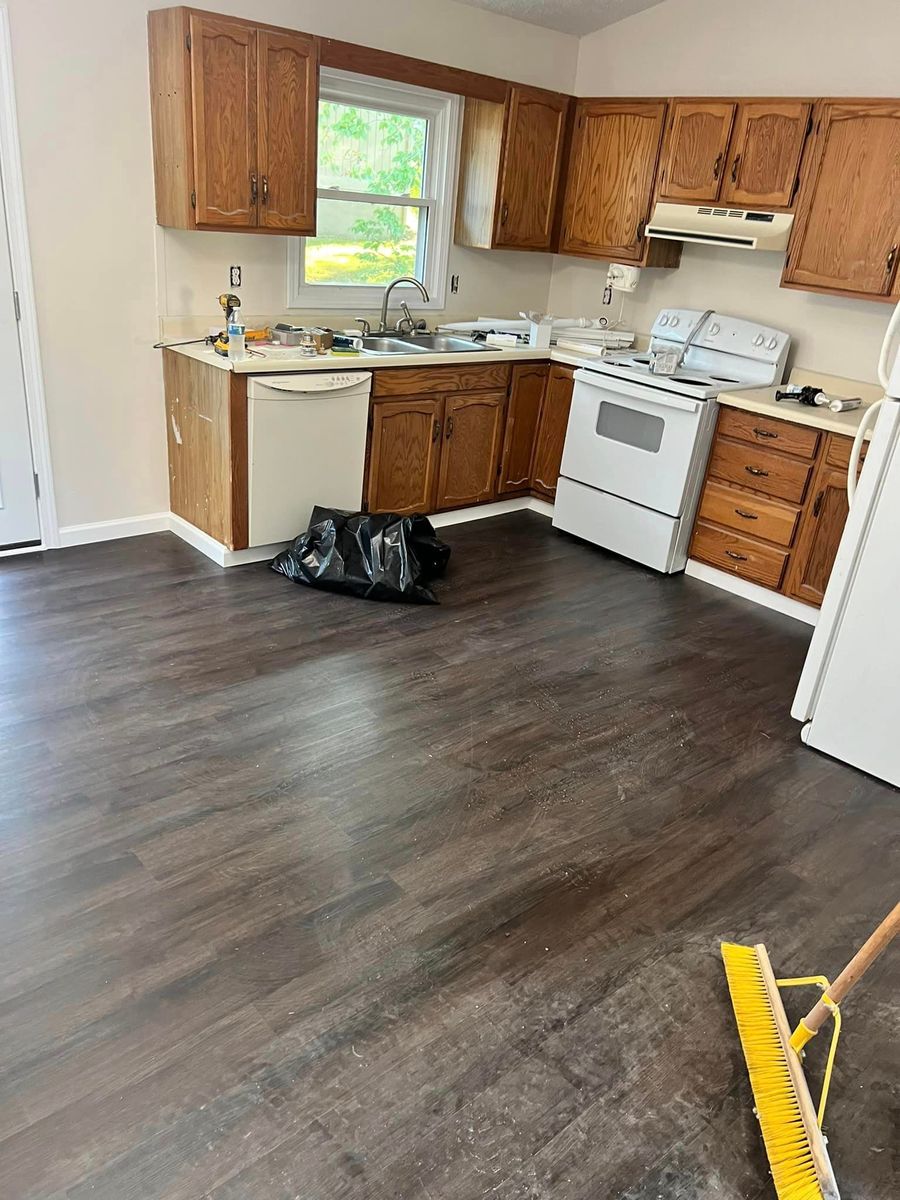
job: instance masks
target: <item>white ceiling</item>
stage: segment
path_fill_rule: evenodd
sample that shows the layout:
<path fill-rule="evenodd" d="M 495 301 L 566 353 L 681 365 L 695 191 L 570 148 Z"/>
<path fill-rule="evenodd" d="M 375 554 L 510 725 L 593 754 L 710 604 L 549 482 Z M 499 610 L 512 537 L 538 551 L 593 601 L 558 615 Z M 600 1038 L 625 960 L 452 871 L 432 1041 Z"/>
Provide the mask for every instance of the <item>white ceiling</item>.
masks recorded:
<path fill-rule="evenodd" d="M 663 2 L 663 0 L 461 0 L 459 2 L 551 29 L 575 35 L 585 35 Z"/>

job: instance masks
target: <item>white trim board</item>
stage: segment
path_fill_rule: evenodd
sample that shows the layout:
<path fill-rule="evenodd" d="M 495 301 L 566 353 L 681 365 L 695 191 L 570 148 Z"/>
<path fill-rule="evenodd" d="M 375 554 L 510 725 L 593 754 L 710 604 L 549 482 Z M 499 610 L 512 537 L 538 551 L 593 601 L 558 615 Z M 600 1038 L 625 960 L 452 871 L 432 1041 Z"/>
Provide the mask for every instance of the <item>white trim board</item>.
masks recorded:
<path fill-rule="evenodd" d="M 58 532 L 57 546 L 69 547 L 147 534 L 167 531 L 171 530 L 171 513 L 161 512 L 153 514 L 61 527 Z"/>
<path fill-rule="evenodd" d="M 685 574 L 745 599 L 813 626 L 818 622 L 819 610 L 791 598 L 749 582 L 690 558 L 685 568 Z"/>
<path fill-rule="evenodd" d="M 41 550 L 60 545 L 53 479 L 36 307 L 31 263 L 14 85 L 11 35 L 7 7 L 0 4 L 0 178 L 6 211 L 10 254 L 14 284 L 20 302 L 19 336 L 34 466 L 40 484 L 38 504 L 42 537 Z"/>

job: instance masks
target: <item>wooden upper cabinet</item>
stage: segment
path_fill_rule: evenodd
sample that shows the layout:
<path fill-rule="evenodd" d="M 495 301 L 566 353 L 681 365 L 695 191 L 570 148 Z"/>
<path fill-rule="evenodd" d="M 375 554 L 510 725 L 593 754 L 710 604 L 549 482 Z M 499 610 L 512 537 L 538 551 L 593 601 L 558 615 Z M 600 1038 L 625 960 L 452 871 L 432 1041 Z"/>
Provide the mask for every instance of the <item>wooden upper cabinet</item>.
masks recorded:
<path fill-rule="evenodd" d="M 315 226 L 318 65 L 316 38 L 180 7 L 149 12 L 151 107 L 158 224 L 170 227 L 313 234 Z"/>
<path fill-rule="evenodd" d="M 717 200 L 724 172 L 736 106 L 732 101 L 675 100 L 671 106 L 666 142 L 666 154 L 661 180 L 660 195 L 662 199 L 678 202 L 712 203 Z"/>
<path fill-rule="evenodd" d="M 474 505 L 491 499 L 496 495 L 496 481 L 506 401 L 506 393 L 473 393 L 447 396 L 445 400 L 444 435 L 437 492 L 437 509 Z"/>
<path fill-rule="evenodd" d="M 498 489 L 501 494 L 530 488 L 534 453 L 548 373 L 547 365 L 543 363 L 517 365 L 513 367 Z"/>
<path fill-rule="evenodd" d="M 261 29 L 258 35 L 259 89 L 259 223 L 271 229 L 300 234 L 314 234 L 316 211 L 318 52 L 316 39 L 302 34 L 281 34 Z"/>
<path fill-rule="evenodd" d="M 543 405 L 532 470 L 532 484 L 535 489 L 552 498 L 555 494 L 558 482 L 574 385 L 574 373 L 572 368 L 554 365 L 550 369 L 548 383 Z"/>
<path fill-rule="evenodd" d="M 733 206 L 783 209 L 791 206 L 812 105 L 805 101 L 785 100 L 742 101 L 738 105 L 721 192 L 723 202 Z"/>
<path fill-rule="evenodd" d="M 466 100 L 462 134 L 455 242 L 478 248 L 504 248 L 543 251 L 552 250 L 569 101 L 568 97 L 539 89 L 510 85 L 505 103 L 470 98 Z"/>
<path fill-rule="evenodd" d="M 368 481 L 366 491 L 368 510 L 372 512 L 395 512 L 403 515 L 433 511 L 435 501 L 435 485 L 440 454 L 444 400 L 440 397 L 414 397 L 395 401 L 379 401 L 373 404 Z"/>
<path fill-rule="evenodd" d="M 818 104 L 811 144 L 805 156 L 783 283 L 805 289 L 889 298 L 895 285 L 900 251 L 900 101 L 833 101 Z"/>
<path fill-rule="evenodd" d="M 191 75 L 196 193 L 196 221 L 198 225 L 245 227 L 256 223 L 258 202 L 257 159 L 257 31 L 246 23 L 193 12 L 190 16 Z"/>
<path fill-rule="evenodd" d="M 578 101 L 568 176 L 560 252 L 623 262 L 640 262 L 644 257 L 644 229 L 649 216 L 666 113 L 666 101 L 606 101 L 593 99 Z"/>

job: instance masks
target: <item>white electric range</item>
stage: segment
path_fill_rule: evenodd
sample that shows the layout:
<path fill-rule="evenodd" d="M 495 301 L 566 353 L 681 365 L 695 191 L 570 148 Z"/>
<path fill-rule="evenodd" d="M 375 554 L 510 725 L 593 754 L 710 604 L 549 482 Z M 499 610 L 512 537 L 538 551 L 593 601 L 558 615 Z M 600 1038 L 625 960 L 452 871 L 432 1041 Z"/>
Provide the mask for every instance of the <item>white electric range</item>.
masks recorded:
<path fill-rule="evenodd" d="M 613 353 L 577 371 L 554 510 L 554 526 L 665 573 L 683 570 L 718 410 L 715 399 L 720 392 L 770 386 L 782 382 L 791 338 L 782 331 L 711 311 L 662 309 L 652 328 L 650 351 Z M 655 374 L 651 368 L 655 350 L 674 350 L 680 361 L 672 375 Z"/>

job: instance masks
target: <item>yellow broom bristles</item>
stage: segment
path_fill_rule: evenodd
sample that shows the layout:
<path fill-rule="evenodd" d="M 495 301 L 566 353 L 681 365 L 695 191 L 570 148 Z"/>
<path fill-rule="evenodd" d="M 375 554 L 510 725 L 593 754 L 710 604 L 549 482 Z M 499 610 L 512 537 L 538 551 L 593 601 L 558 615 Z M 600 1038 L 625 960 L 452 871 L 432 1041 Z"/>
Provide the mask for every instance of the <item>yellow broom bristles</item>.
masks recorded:
<path fill-rule="evenodd" d="M 721 950 L 740 1039 L 748 1070 L 757 1113 L 777 1195 L 780 1200 L 824 1200 L 813 1159 L 811 1146 L 787 1063 L 784 1047 L 778 1033 L 756 950 L 752 947 L 723 943 Z"/>

